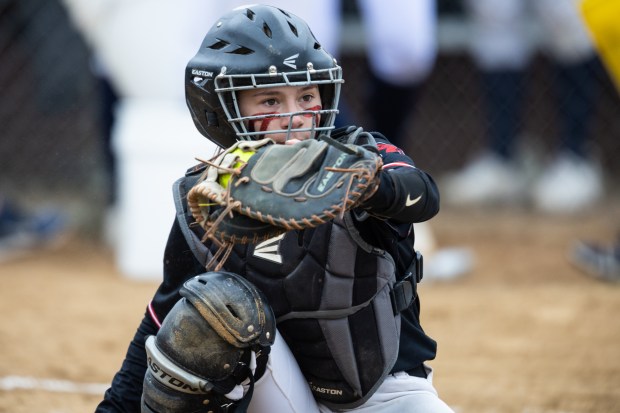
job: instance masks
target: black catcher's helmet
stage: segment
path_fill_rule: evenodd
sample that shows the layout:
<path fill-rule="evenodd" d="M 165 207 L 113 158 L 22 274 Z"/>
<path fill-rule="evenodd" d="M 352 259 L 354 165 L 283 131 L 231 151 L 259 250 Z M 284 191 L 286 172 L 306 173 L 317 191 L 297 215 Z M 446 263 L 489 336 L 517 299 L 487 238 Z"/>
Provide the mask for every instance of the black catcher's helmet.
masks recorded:
<path fill-rule="evenodd" d="M 320 124 L 312 124 L 312 130 L 328 135 L 333 128 L 342 82 L 342 71 L 334 58 L 323 49 L 305 22 L 297 16 L 275 7 L 263 5 L 252 5 L 237 8 L 221 17 L 207 33 L 197 53 L 188 63 L 185 76 L 186 101 L 197 129 L 210 140 L 224 148 L 230 147 L 238 140 L 256 139 L 270 133 L 280 133 L 288 131 L 253 131 L 248 128 L 249 121 L 275 115 L 254 116 L 243 118 L 240 113 L 235 91 L 247 89 L 280 86 L 303 86 L 313 84 L 318 85 L 323 106 L 320 110 L 281 114 L 276 116 L 311 115 L 315 120 L 320 114 Z"/>

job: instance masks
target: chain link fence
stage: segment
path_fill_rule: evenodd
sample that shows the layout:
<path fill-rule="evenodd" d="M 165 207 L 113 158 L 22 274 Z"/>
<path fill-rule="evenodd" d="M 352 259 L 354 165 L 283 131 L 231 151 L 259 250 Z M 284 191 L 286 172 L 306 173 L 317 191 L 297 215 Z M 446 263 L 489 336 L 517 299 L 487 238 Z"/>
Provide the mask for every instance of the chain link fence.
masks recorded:
<path fill-rule="evenodd" d="M 106 124 L 102 116 L 105 107 L 99 79 L 93 73 L 90 52 L 84 40 L 71 23 L 65 9 L 57 0 L 0 0 L 0 194 L 33 203 L 55 203 L 74 210 L 78 220 L 94 222 L 91 215 L 103 212 L 113 193 L 106 153 Z M 459 0 L 439 1 L 440 23 L 438 32 L 440 51 L 434 70 L 422 89 L 420 98 L 408 120 L 406 150 L 413 155 L 419 166 L 438 176 L 463 165 L 468 156 L 482 147 L 485 137 L 485 121 L 481 91 L 475 68 L 462 45 L 464 20 Z M 528 73 L 523 130 L 531 144 L 544 154 L 549 153 L 557 142 L 558 129 L 550 84 L 549 62 L 542 56 L 536 58 Z M 615 184 L 620 173 L 617 157 L 620 152 L 620 99 L 607 74 L 602 70 L 597 78 L 602 88 L 590 137 L 609 181 Z M 344 39 L 341 60 L 347 84 L 343 97 L 362 126 L 368 117 L 364 81 L 369 74 L 365 56 L 358 37 Z M 351 0 L 344 2 L 345 26 L 343 32 L 356 34 L 356 10 Z"/>
<path fill-rule="evenodd" d="M 90 69 L 90 53 L 81 37 L 71 25 L 65 10 L 57 1 L 13 1 L 1 0 L 0 5 L 0 181 L 1 195 L 30 205 L 55 204 L 62 208 L 70 206 L 81 212 L 86 205 L 100 205 L 107 195 L 106 173 L 102 160 L 103 143 L 100 125 L 98 84 Z"/>

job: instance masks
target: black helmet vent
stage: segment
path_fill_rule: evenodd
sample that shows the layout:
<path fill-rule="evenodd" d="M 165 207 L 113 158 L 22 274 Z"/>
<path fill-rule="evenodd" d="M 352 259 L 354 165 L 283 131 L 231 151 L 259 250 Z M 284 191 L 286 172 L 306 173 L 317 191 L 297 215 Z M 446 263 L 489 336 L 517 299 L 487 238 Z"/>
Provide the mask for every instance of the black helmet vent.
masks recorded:
<path fill-rule="evenodd" d="M 236 49 L 228 53 L 240 55 L 246 55 L 253 54 L 254 52 L 254 50 L 248 48 L 243 46 L 241 46 Z"/>
<path fill-rule="evenodd" d="M 294 25 L 289 22 L 288 23 L 291 30 L 294 34 L 297 38 L 298 37 L 298 33 L 297 29 Z"/>
<path fill-rule="evenodd" d="M 263 25 L 263 31 L 267 37 L 272 38 L 272 31 L 266 22 L 264 22 Z"/>
<path fill-rule="evenodd" d="M 288 14 L 285 10 L 279 9 L 278 10 L 287 17 L 289 18 L 291 17 L 289 13 Z"/>
<path fill-rule="evenodd" d="M 251 20 L 254 21 L 255 19 L 255 14 L 250 8 L 246 9 L 246 17 Z"/>
<path fill-rule="evenodd" d="M 219 50 L 229 45 L 230 43 L 220 39 L 218 39 L 218 41 L 207 47 L 214 50 Z"/>

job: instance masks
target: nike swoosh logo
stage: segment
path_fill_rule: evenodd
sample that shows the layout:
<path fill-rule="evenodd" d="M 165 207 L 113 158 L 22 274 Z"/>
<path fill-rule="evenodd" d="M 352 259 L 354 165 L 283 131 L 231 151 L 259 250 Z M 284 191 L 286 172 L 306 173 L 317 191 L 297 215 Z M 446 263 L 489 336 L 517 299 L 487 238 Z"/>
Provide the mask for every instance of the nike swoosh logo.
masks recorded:
<path fill-rule="evenodd" d="M 422 197 L 422 195 L 418 196 L 417 198 L 413 199 L 410 198 L 410 194 L 408 194 L 407 197 L 405 204 L 407 207 L 411 206 L 417 203 Z"/>

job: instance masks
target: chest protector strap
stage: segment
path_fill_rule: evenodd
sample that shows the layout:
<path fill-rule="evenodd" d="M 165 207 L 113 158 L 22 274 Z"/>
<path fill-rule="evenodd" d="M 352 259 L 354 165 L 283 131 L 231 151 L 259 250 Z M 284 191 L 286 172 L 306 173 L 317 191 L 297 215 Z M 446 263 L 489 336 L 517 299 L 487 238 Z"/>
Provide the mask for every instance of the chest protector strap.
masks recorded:
<path fill-rule="evenodd" d="M 188 192 L 198 180 L 203 169 L 196 169 L 195 171 L 191 171 L 185 176 L 177 180 L 173 186 L 173 197 L 175 205 L 176 217 L 186 241 L 196 259 L 204 266 L 213 256 L 211 252 L 201 240 L 201 236 L 196 233 L 202 231 L 202 228 L 196 224 L 192 215 L 188 210 L 186 201 Z M 196 232 L 189 227 L 194 223 Z"/>

